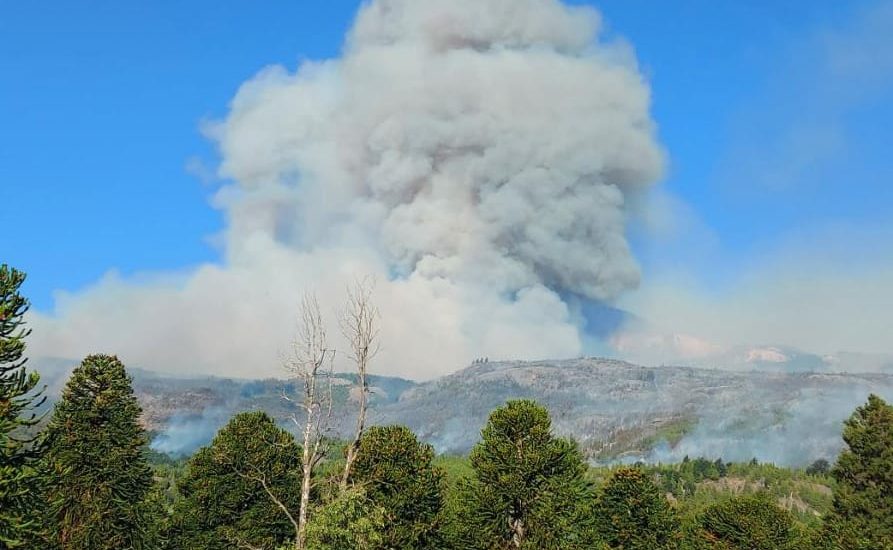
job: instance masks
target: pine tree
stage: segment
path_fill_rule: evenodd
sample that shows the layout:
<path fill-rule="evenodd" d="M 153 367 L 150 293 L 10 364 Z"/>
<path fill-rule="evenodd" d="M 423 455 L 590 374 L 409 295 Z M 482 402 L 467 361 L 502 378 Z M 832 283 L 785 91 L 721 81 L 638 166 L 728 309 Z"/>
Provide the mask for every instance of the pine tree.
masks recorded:
<path fill-rule="evenodd" d="M 884 549 L 893 548 L 893 407 L 876 395 L 871 395 L 865 405 L 859 407 L 845 423 L 843 438 L 847 447 L 840 455 L 832 473 L 837 482 L 832 513 L 826 518 L 824 536 L 829 546 L 851 549 L 861 548 Z"/>
<path fill-rule="evenodd" d="M 455 519 L 455 544 L 461 548 L 562 550 L 589 549 L 596 547 L 592 523 L 592 490 L 584 478 L 587 467 L 575 441 L 553 437 L 548 411 L 531 400 L 511 401 L 491 414 L 482 434 L 482 440 L 472 451 L 470 460 L 474 473 L 472 478 L 463 484 Z"/>
<path fill-rule="evenodd" d="M 665 498 L 649 477 L 640 468 L 624 467 L 615 472 L 600 493 L 595 508 L 597 528 L 601 538 L 609 547 L 627 550 L 654 550 L 675 547 L 680 537 L 680 528 L 678 519 Z"/>
<path fill-rule="evenodd" d="M 216 436 L 209 446 L 201 449 L 190 459 L 188 473 L 178 486 L 183 498 L 175 505 L 171 535 L 172 547 L 184 550 L 226 550 L 239 547 L 274 548 L 295 537 L 295 527 L 274 498 L 286 508 L 292 519 L 296 517 L 300 502 L 301 450 L 292 435 L 278 427 L 265 412 L 247 412 L 236 415 Z"/>
<path fill-rule="evenodd" d="M 370 501 L 384 510 L 387 518 L 386 528 L 383 534 L 386 547 L 398 549 L 438 549 L 444 547 L 438 536 L 438 522 L 442 506 L 443 473 L 433 465 L 434 451 L 430 445 L 420 443 L 413 432 L 404 426 L 376 426 L 366 430 L 360 441 L 358 458 L 353 467 L 351 480 L 363 487 Z"/>
<path fill-rule="evenodd" d="M 141 412 L 124 366 L 116 357 L 104 355 L 90 355 L 73 372 L 54 411 L 48 430 L 48 448 L 44 470 L 47 477 L 46 497 L 51 506 L 48 547 L 66 550 L 123 550 L 147 548 L 146 523 L 142 515 L 144 501 L 152 485 L 152 475 L 144 455 L 146 437 L 137 420 Z"/>
<path fill-rule="evenodd" d="M 38 421 L 33 411 L 44 401 L 40 391 L 35 391 L 39 382 L 39 374 L 25 371 L 25 339 L 31 331 L 24 327 L 23 318 L 29 307 L 28 301 L 18 292 L 25 279 L 25 274 L 4 264 L 0 266 L 0 548 L 18 548 L 38 529 L 35 519 L 37 507 L 34 488 L 38 477 L 33 463 L 40 456 L 41 448 L 28 433 Z"/>

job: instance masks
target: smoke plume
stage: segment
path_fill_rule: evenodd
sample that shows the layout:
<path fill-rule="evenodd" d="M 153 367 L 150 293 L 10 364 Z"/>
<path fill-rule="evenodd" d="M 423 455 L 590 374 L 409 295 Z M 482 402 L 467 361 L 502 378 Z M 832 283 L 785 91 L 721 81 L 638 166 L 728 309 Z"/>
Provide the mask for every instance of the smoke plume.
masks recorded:
<path fill-rule="evenodd" d="M 598 12 L 552 0 L 375 0 L 362 7 L 337 59 L 303 63 L 293 72 L 279 66 L 266 68 L 240 88 L 225 119 L 207 126 L 206 133 L 219 145 L 221 186 L 212 200 L 227 219 L 222 261 L 179 273 L 147 274 L 125 281 L 113 273 L 83 293 L 59 296 L 55 313 L 35 318 L 34 345 L 45 354 L 69 357 L 107 348 L 134 362 L 160 370 L 191 370 L 233 375 L 277 374 L 277 353 L 287 347 L 301 292 L 315 290 L 324 305 L 340 306 L 346 284 L 359 275 L 377 277 L 376 299 L 382 311 L 384 347 L 377 372 L 424 378 L 457 369 L 474 356 L 537 358 L 574 356 L 581 352 L 583 338 L 565 295 L 603 303 L 638 285 L 639 271 L 625 236 L 630 205 L 662 175 L 663 157 L 649 112 L 649 91 L 627 46 L 600 38 Z"/>

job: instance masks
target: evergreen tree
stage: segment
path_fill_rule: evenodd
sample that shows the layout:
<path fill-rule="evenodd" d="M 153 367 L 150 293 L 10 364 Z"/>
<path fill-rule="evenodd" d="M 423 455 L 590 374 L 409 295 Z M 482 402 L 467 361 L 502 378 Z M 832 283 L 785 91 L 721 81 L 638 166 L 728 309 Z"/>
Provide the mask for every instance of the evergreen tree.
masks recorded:
<path fill-rule="evenodd" d="M 675 547 L 680 539 L 680 528 L 678 519 L 666 499 L 645 472 L 638 468 L 624 467 L 615 472 L 600 493 L 595 507 L 596 527 L 601 539 L 611 548 L 630 550 L 655 550 Z"/>
<path fill-rule="evenodd" d="M 201 449 L 189 460 L 188 471 L 178 487 L 183 498 L 174 507 L 170 537 L 172 547 L 182 550 L 223 550 L 237 547 L 274 548 L 295 537 L 295 527 L 274 499 L 278 500 L 294 518 L 299 508 L 300 464 L 301 450 L 290 433 L 279 428 L 267 414 L 262 412 L 247 412 L 236 415 L 216 436 L 209 446 Z"/>
<path fill-rule="evenodd" d="M 385 543 L 384 535 L 387 523 L 385 510 L 370 500 L 362 488 L 350 488 L 340 494 L 332 501 L 314 511 L 307 529 L 306 547 L 313 550 L 345 550 L 349 549 L 382 550 L 394 548 Z"/>
<path fill-rule="evenodd" d="M 35 497 L 35 484 L 38 476 L 33 463 L 42 450 L 27 433 L 38 422 L 33 410 L 44 401 L 39 392 L 34 392 L 40 380 L 36 372 L 26 372 L 24 355 L 25 339 L 30 331 L 24 327 L 23 318 L 29 307 L 28 301 L 18 292 L 25 279 L 25 274 L 4 264 L 0 266 L 0 548 L 18 548 L 38 529 L 35 518 L 38 507 Z"/>
<path fill-rule="evenodd" d="M 830 463 L 825 459 L 818 459 L 806 468 L 806 473 L 810 475 L 824 476 L 828 474 L 831 468 Z"/>
<path fill-rule="evenodd" d="M 384 540 L 388 548 L 401 549 L 440 549 L 443 545 L 438 536 L 438 523 L 442 505 L 443 473 L 433 465 L 434 451 L 430 445 L 420 443 L 413 432 L 404 426 L 375 427 L 366 430 L 360 442 L 358 458 L 353 467 L 351 480 L 363 486 L 370 501 L 384 510 L 387 519 Z"/>
<path fill-rule="evenodd" d="M 778 507 L 768 495 L 759 494 L 736 497 L 711 505 L 698 517 L 692 546 L 699 549 L 724 550 L 792 550 L 799 547 L 800 539 L 794 525 L 794 520 L 790 513 Z"/>
<path fill-rule="evenodd" d="M 832 513 L 826 519 L 825 537 L 834 547 L 884 549 L 893 548 L 893 407 L 876 395 L 871 395 L 865 405 L 858 407 L 854 413 L 845 423 L 843 438 L 847 447 L 840 455 L 832 473 L 837 482 Z"/>
<path fill-rule="evenodd" d="M 592 491 L 584 477 L 587 467 L 575 442 L 552 436 L 550 418 L 546 409 L 529 400 L 511 401 L 491 414 L 482 434 L 482 440 L 472 451 L 470 459 L 474 474 L 462 487 L 461 505 L 456 507 L 455 545 L 462 548 L 563 550 L 590 549 L 595 546 L 591 515 Z"/>
<path fill-rule="evenodd" d="M 49 540 L 46 547 L 68 550 L 121 550 L 150 548 L 146 540 L 146 523 L 143 517 L 144 501 L 152 485 L 152 475 L 144 455 L 146 437 L 137 420 L 141 412 L 124 366 L 116 357 L 104 355 L 90 355 L 74 370 L 54 411 L 48 430 L 48 448 L 45 460 L 45 473 L 47 477 L 46 497 L 50 507 Z"/>

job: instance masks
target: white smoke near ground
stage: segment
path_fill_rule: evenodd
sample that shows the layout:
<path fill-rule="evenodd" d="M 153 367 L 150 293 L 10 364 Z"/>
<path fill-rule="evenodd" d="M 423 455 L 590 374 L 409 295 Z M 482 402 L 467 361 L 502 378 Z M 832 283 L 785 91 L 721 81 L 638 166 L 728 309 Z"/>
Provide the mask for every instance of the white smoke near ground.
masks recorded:
<path fill-rule="evenodd" d="M 806 231 L 762 253 L 759 261 L 742 267 L 737 277 L 727 284 L 712 289 L 701 281 L 685 274 L 654 274 L 642 289 L 621 299 L 622 306 L 637 315 L 611 337 L 615 344 L 630 359 L 643 364 L 694 364 L 718 366 L 736 362 L 732 356 L 743 353 L 760 355 L 742 360 L 741 364 L 778 362 L 789 370 L 793 365 L 784 357 L 772 358 L 773 349 L 786 356 L 801 352 L 815 355 L 827 363 L 822 370 L 861 372 L 890 371 L 893 364 L 893 342 L 888 335 L 893 313 L 893 226 L 873 224 L 849 226 L 836 224 L 819 231 Z"/>
<path fill-rule="evenodd" d="M 376 298 L 383 315 L 383 349 L 376 372 L 426 379 L 459 368 L 476 356 L 515 358 L 570 357 L 583 351 L 581 330 L 563 295 L 608 302 L 639 283 L 639 271 L 626 239 L 629 208 L 662 175 L 664 160 L 649 112 L 649 90 L 626 44 L 601 39 L 598 12 L 552 0 L 376 0 L 362 6 L 339 59 L 303 63 L 294 73 L 280 66 L 266 68 L 240 88 L 225 119 L 208 125 L 206 132 L 220 146 L 220 176 L 226 181 L 213 200 L 225 213 L 224 257 L 219 265 L 203 265 L 182 274 L 145 274 L 129 281 L 111 274 L 88 290 L 58 297 L 54 313 L 35 316 L 32 346 L 40 354 L 73 357 L 107 349 L 134 363 L 155 369 L 251 376 L 278 374 L 278 354 L 287 347 L 301 293 L 315 290 L 326 307 L 340 306 L 348 282 L 370 274 L 377 278 Z"/>
<path fill-rule="evenodd" d="M 233 414 L 232 410 L 216 407 L 212 407 L 195 414 L 177 413 L 166 420 L 164 430 L 151 441 L 150 448 L 155 451 L 173 456 L 188 456 L 195 452 L 198 448 L 208 444 L 219 430 L 227 423 Z"/>
<path fill-rule="evenodd" d="M 854 121 L 869 120 L 879 129 L 890 119 L 893 89 L 893 0 L 853 3 L 848 15 L 813 29 L 776 53 L 765 89 L 747 95 L 730 127 L 730 142 L 718 160 L 717 171 L 709 188 L 722 205 L 725 192 L 735 199 L 726 206 L 737 223 L 770 224 L 777 212 L 790 210 L 797 223 L 746 246 L 724 251 L 723 242 L 740 238 L 726 232 L 717 232 L 681 200 L 656 194 L 658 208 L 649 211 L 653 250 L 642 250 L 648 284 L 621 299 L 620 306 L 636 315 L 613 338 L 625 358 L 648 364 L 699 363 L 720 366 L 738 346 L 783 345 L 830 358 L 828 369 L 855 371 L 889 370 L 893 360 L 893 342 L 889 328 L 893 322 L 893 214 L 889 192 L 893 164 L 877 145 L 883 138 Z M 869 193 L 854 193 L 853 182 Z M 825 200 L 832 206 L 814 208 Z"/>

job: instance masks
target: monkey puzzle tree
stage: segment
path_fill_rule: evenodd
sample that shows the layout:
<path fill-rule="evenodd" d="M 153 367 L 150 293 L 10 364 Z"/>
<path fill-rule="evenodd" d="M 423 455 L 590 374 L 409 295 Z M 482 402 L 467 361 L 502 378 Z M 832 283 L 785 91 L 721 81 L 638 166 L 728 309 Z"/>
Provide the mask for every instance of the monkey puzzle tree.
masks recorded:
<path fill-rule="evenodd" d="M 692 547 L 697 549 L 736 550 L 793 550 L 800 547 L 801 541 L 791 514 L 776 505 L 768 494 L 757 494 L 735 497 L 712 505 L 698 516 L 693 535 Z"/>
<path fill-rule="evenodd" d="M 201 449 L 190 459 L 188 472 L 178 486 L 183 498 L 175 505 L 170 536 L 173 547 L 185 550 L 221 550 L 243 547 L 270 549 L 276 548 L 295 537 L 297 526 L 296 514 L 300 504 L 301 450 L 291 434 L 281 429 L 265 412 L 247 412 L 236 415 L 217 434 L 210 445 Z"/>
<path fill-rule="evenodd" d="M 680 538 L 679 521 L 666 499 L 645 472 L 638 468 L 625 467 L 619 469 L 614 473 L 600 493 L 595 507 L 596 527 L 602 541 L 612 548 L 651 550 L 674 547 Z"/>
<path fill-rule="evenodd" d="M 383 536 L 386 548 L 405 549 L 438 549 L 444 547 L 439 538 L 438 525 L 442 505 L 443 473 L 433 465 L 434 451 L 430 445 L 420 443 L 413 432 L 404 426 L 376 426 L 366 430 L 360 441 L 358 457 L 351 474 L 351 481 L 363 487 L 369 500 L 384 511 L 387 520 Z"/>
<path fill-rule="evenodd" d="M 837 482 L 832 512 L 826 518 L 823 535 L 827 545 L 835 547 L 884 549 L 893 548 L 893 407 L 876 395 L 871 395 L 865 405 L 859 407 L 845 423 L 843 438 L 847 447 L 840 455 L 832 473 Z"/>
<path fill-rule="evenodd" d="M 152 475 L 144 455 L 146 436 L 137 419 L 141 412 L 123 364 L 114 356 L 90 355 L 74 370 L 55 409 L 47 431 L 48 447 L 44 465 L 47 478 L 46 499 L 50 504 L 49 547 L 99 550 L 147 548 L 144 519 L 142 515 L 144 501 L 152 485 Z"/>
<path fill-rule="evenodd" d="M 23 357 L 26 338 L 30 331 L 24 327 L 24 316 L 29 307 L 28 301 L 18 292 L 25 279 L 24 273 L 3 264 L 0 268 L 0 547 L 15 548 L 24 545 L 24 539 L 34 533 L 36 528 L 35 513 L 37 509 L 34 487 L 37 476 L 33 464 L 41 449 L 26 432 L 38 422 L 33 411 L 44 401 L 39 392 L 34 391 L 40 381 L 36 372 L 27 373 L 24 367 L 26 361 Z"/>
<path fill-rule="evenodd" d="M 464 484 L 454 529 L 457 545 L 463 548 L 510 549 L 588 549 L 596 547 L 591 515 L 592 491 L 584 476 L 587 467 L 575 442 L 553 436 L 548 411 L 531 400 L 515 400 L 492 412 L 482 434 L 482 441 L 473 449 L 470 458 L 474 476 Z"/>

